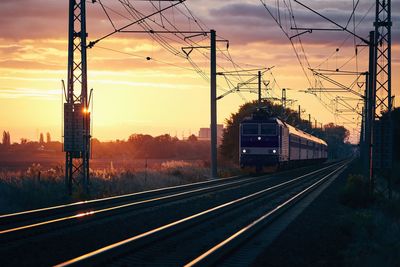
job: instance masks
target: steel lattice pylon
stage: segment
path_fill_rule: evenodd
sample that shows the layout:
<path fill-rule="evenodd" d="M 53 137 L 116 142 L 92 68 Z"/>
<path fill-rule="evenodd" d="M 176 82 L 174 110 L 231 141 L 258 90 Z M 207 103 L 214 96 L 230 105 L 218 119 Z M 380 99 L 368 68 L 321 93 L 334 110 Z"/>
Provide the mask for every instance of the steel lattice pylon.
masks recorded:
<path fill-rule="evenodd" d="M 391 17 L 391 0 L 376 0 L 376 16 L 374 25 L 375 30 L 369 34 L 372 41 L 373 49 L 370 53 L 370 60 L 372 59 L 372 68 L 370 67 L 369 95 L 368 96 L 369 115 L 366 122 L 368 123 L 369 131 L 368 139 L 369 147 L 368 153 L 369 157 L 369 176 L 371 183 L 371 194 L 374 190 L 375 176 L 388 178 L 388 183 L 389 199 L 392 195 L 392 176 L 391 172 L 393 161 L 393 123 L 391 117 L 392 105 L 391 82 L 391 28 L 392 24 Z"/>
<path fill-rule="evenodd" d="M 374 25 L 375 27 L 375 42 L 374 40 L 375 48 L 374 58 L 375 64 L 375 77 L 374 81 L 375 87 L 375 92 L 373 96 L 374 112 L 373 140 L 374 160 L 373 169 L 390 169 L 392 164 L 392 155 L 393 139 L 391 115 L 392 105 L 391 82 L 391 28 L 392 24 L 391 17 L 391 0 L 376 0 L 376 16 Z M 384 112 L 388 112 L 386 116 L 382 117 Z"/>
<path fill-rule="evenodd" d="M 86 4 L 85 0 L 69 0 L 69 22 L 68 45 L 68 79 L 66 101 L 64 104 L 64 150 L 66 153 L 66 160 L 65 179 L 67 187 L 69 193 L 72 193 L 72 189 L 74 184 L 82 185 L 84 190 L 88 192 L 89 178 L 90 134 L 90 113 L 88 107 L 89 103 L 87 93 L 87 56 L 86 52 L 87 48 L 86 41 L 87 36 L 86 29 Z"/>
<path fill-rule="evenodd" d="M 391 28 L 392 24 L 391 17 L 391 0 L 376 0 L 376 17 L 374 25 L 375 27 L 376 61 L 376 91 L 375 114 L 376 118 L 380 118 L 380 113 L 386 111 L 391 111 L 392 107 L 391 82 Z"/>

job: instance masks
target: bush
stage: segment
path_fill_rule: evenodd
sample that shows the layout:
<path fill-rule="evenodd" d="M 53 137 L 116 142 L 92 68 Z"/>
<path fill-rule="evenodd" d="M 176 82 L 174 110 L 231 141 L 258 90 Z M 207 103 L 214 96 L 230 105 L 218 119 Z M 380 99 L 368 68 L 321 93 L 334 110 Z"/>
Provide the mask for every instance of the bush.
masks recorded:
<path fill-rule="evenodd" d="M 361 175 L 356 175 L 352 174 L 348 176 L 346 184 L 341 194 L 341 201 L 342 203 L 351 207 L 367 207 L 373 200 L 369 192 L 369 182 Z"/>
<path fill-rule="evenodd" d="M 363 266 L 367 267 L 380 266 L 399 266 L 400 258 L 400 243 L 398 238 L 400 234 L 400 228 L 397 220 L 393 219 L 384 212 L 378 207 L 372 207 L 372 208 L 355 212 L 352 218 L 353 223 L 352 234 L 352 240 L 344 251 L 345 262 L 344 266 Z"/>

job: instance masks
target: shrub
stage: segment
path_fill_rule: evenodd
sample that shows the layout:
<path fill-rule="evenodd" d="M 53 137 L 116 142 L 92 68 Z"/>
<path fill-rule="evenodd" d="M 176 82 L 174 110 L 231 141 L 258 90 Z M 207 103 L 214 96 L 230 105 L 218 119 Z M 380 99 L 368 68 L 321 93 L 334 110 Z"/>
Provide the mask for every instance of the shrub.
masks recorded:
<path fill-rule="evenodd" d="M 369 192 L 369 182 L 361 175 L 356 175 L 352 174 L 348 176 L 346 184 L 341 194 L 341 202 L 346 205 L 353 207 L 366 207 L 372 202 L 372 198 Z"/>

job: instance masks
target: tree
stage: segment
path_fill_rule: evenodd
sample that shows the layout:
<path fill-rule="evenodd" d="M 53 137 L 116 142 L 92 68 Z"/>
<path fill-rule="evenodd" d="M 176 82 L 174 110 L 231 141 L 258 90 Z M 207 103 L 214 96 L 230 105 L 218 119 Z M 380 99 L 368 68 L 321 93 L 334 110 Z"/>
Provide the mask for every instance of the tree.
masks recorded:
<path fill-rule="evenodd" d="M 49 132 L 47 132 L 46 135 L 46 142 L 49 143 L 51 142 L 51 136 Z"/>
<path fill-rule="evenodd" d="M 152 140 L 154 138 L 150 135 L 144 134 L 133 134 L 129 136 L 128 141 L 128 142 L 140 144 L 141 143 L 145 143 Z"/>
<path fill-rule="evenodd" d="M 10 133 L 5 131 L 3 131 L 2 144 L 5 146 L 10 146 L 11 142 L 10 137 Z"/>
<path fill-rule="evenodd" d="M 323 139 L 327 142 L 328 146 L 328 157 L 331 158 L 335 159 L 343 157 L 348 156 L 348 155 L 350 148 L 349 144 L 347 144 L 348 138 L 350 134 L 350 133 L 346 128 L 342 126 L 336 125 L 333 123 L 329 123 L 324 126 Z"/>
<path fill-rule="evenodd" d="M 194 142 L 198 141 L 197 137 L 193 134 L 189 136 L 187 140 L 190 142 Z"/>
<path fill-rule="evenodd" d="M 392 147 L 393 154 L 393 158 L 396 162 L 400 162 L 400 153 L 397 151 L 400 151 L 400 107 L 398 107 L 393 109 L 391 113 L 392 124 L 393 130 L 392 128 L 393 134 L 392 138 L 393 142 L 393 149 Z M 386 110 L 382 115 L 381 121 L 382 120 L 387 120 L 389 116 L 389 115 Z"/>
<path fill-rule="evenodd" d="M 393 148 L 394 159 L 397 163 L 397 165 L 400 161 L 400 152 L 399 154 L 400 148 L 400 108 L 398 107 L 392 110 L 391 118 L 392 116 L 393 134 L 393 141 L 394 139 Z M 400 181 L 400 179 L 397 180 Z"/>
<path fill-rule="evenodd" d="M 43 133 L 40 133 L 39 143 L 42 144 L 44 143 L 44 137 Z"/>

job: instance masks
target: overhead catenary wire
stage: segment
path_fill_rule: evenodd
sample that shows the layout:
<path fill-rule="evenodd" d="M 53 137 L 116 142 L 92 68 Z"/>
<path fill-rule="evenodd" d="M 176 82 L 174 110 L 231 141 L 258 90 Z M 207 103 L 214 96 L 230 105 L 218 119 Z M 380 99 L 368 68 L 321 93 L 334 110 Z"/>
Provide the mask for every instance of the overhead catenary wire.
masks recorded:
<path fill-rule="evenodd" d="M 189 38 L 184 34 L 180 33 L 180 30 L 173 21 L 164 14 L 166 12 L 159 12 L 159 17 L 151 17 L 147 16 L 144 20 L 145 14 L 133 6 L 130 0 L 118 0 L 129 17 L 128 17 L 120 12 L 101 3 L 103 11 L 108 10 L 122 18 L 135 21 L 141 20 L 140 26 L 143 30 L 148 32 L 152 39 L 158 43 L 167 51 L 176 56 L 184 58 L 187 60 L 195 72 L 199 74 L 204 80 L 209 81 L 209 77 L 191 57 L 183 54 L 171 44 L 177 43 L 181 45 L 185 43 L 194 46 L 198 45 L 198 42 L 206 41 L 210 37 L 206 35 L 198 41 L 195 41 Z M 177 11 L 176 14 L 179 14 L 187 18 L 190 30 L 195 24 L 200 31 L 203 31 L 208 27 L 198 18 L 194 14 L 189 8 L 183 0 L 181 5 L 176 5 L 169 10 L 172 12 Z M 218 47 L 217 48 L 219 53 L 218 57 L 231 63 L 233 70 L 244 69 L 233 60 L 228 50 L 224 51 Z M 153 14 L 164 9 L 159 1 L 157 6 L 156 1 L 148 1 L 153 9 Z M 154 26 L 171 33 L 172 38 L 165 35 L 159 35 L 150 24 L 151 22 Z M 209 55 L 204 51 L 198 51 L 198 54 L 202 55 L 204 58 L 209 59 Z M 237 81 L 243 81 L 243 77 L 239 74 L 235 77 L 231 78 Z M 219 69 L 226 70 L 222 65 L 217 64 Z M 218 85 L 218 90 L 227 91 L 219 85 Z M 176 19 L 174 14 L 172 20 Z M 111 15 L 106 14 L 108 18 Z"/>
<path fill-rule="evenodd" d="M 299 63 L 302 68 L 306 78 L 310 82 L 308 75 L 304 68 L 300 55 L 297 50 L 292 41 L 287 30 L 287 25 L 285 30 L 282 24 L 281 20 L 278 19 L 277 16 L 272 13 L 265 0 L 260 0 L 260 1 L 270 15 L 291 43 Z M 283 0 L 283 2 L 291 15 L 291 19 L 290 23 L 291 27 L 295 29 L 297 33 L 294 37 L 298 39 L 300 51 L 302 52 L 301 55 L 304 56 L 305 63 L 309 66 L 309 63 L 300 36 L 303 33 L 299 33 L 297 29 L 294 13 L 290 0 L 288 4 L 287 1 Z M 356 4 L 354 0 L 353 1 L 353 8 L 345 27 L 346 29 L 353 18 L 353 28 L 354 32 L 357 27 L 365 18 L 372 8 L 369 8 L 365 15 L 362 18 L 356 26 L 355 19 L 355 13 L 357 8 L 359 4 L 358 0 Z M 330 93 L 320 92 L 318 97 L 316 93 L 315 95 L 320 101 L 323 106 L 327 108 L 328 106 L 324 101 L 322 98 L 323 96 L 329 99 L 332 99 L 332 95 Z M 356 55 L 346 62 L 342 67 L 349 63 L 352 59 L 356 58 L 356 70 L 358 73 L 358 66 L 357 49 L 354 50 Z M 323 87 L 322 81 L 319 80 L 318 77 L 314 77 L 315 81 L 315 86 Z M 333 55 L 337 54 L 337 50 L 330 55 L 321 64 L 317 65 L 320 66 L 329 60 Z M 340 46 L 341 48 L 344 44 L 351 36 L 349 35 L 342 43 Z M 337 114 L 329 108 L 330 112 L 335 116 L 339 115 Z M 277 11 L 279 15 L 280 8 L 276 7 Z M 302 4 L 297 1 L 294 2 Z M 311 87 L 313 87 L 310 83 Z"/>

